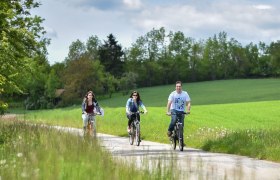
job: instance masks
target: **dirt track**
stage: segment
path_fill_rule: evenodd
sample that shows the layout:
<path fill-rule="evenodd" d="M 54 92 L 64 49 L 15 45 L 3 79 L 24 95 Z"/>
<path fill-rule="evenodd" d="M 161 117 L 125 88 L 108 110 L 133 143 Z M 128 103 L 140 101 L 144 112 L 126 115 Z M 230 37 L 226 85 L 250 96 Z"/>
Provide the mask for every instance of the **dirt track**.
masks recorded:
<path fill-rule="evenodd" d="M 265 180 L 280 180 L 280 164 L 267 161 L 257 160 L 242 156 L 207 152 L 200 150 L 186 147 L 182 153 L 178 150 L 171 150 L 171 145 L 147 141 L 142 141 L 140 146 L 130 145 L 128 139 L 129 138 L 120 137 L 98 133 L 98 137 L 102 145 L 112 153 L 114 157 L 130 162 L 134 162 L 139 168 L 149 165 L 152 167 L 159 162 L 162 164 L 169 164 L 174 163 L 180 167 L 180 179 L 224 179 Z M 81 129 L 71 128 L 70 129 L 58 127 L 57 128 L 77 133 L 81 135 L 82 131 Z"/>

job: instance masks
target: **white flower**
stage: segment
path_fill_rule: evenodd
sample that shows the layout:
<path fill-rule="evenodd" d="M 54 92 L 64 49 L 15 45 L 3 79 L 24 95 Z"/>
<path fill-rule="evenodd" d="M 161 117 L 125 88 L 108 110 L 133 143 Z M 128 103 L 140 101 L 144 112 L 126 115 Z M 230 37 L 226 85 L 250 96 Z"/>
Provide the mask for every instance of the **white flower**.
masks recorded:
<path fill-rule="evenodd" d="M 6 160 L 1 160 L 0 163 L 0 165 L 4 165 L 6 162 Z"/>
<path fill-rule="evenodd" d="M 22 157 L 23 155 L 23 153 L 19 153 L 18 152 L 17 157 Z"/>

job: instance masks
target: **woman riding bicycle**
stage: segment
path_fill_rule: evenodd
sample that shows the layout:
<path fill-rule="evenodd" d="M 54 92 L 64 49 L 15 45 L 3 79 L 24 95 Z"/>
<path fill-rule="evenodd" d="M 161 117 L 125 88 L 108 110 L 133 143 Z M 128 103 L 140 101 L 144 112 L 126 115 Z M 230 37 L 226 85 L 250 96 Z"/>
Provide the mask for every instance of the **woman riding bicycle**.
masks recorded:
<path fill-rule="evenodd" d="M 86 127 L 88 123 L 89 115 L 90 114 L 94 114 L 92 113 L 96 112 L 100 113 L 100 108 L 96 99 L 95 100 L 95 96 L 92 91 L 88 91 L 83 100 L 82 105 L 82 113 L 83 125 L 83 129 L 86 130 Z M 92 117 L 95 118 L 95 116 Z"/>
<path fill-rule="evenodd" d="M 131 114 L 139 111 L 139 106 L 143 109 L 145 114 L 147 113 L 147 111 L 144 105 L 141 100 L 140 95 L 137 91 L 133 91 L 130 96 L 128 100 L 127 99 L 126 108 L 126 113 L 128 120 L 128 122 L 127 131 L 130 132 L 130 127 L 132 122 L 136 115 L 137 115 L 138 120 L 140 121 L 140 115 L 138 114 Z"/>
<path fill-rule="evenodd" d="M 174 128 L 176 122 L 176 118 L 177 114 L 182 114 L 182 117 L 181 120 L 184 127 L 184 117 L 183 113 L 185 112 L 185 107 L 187 107 L 187 111 L 188 113 L 190 112 L 191 104 L 191 100 L 187 92 L 186 91 L 182 91 L 182 83 L 181 81 L 177 81 L 176 84 L 176 90 L 172 92 L 171 93 L 168 98 L 167 109 L 167 115 L 171 116 L 171 121 L 167 133 L 168 137 L 170 137 Z"/>

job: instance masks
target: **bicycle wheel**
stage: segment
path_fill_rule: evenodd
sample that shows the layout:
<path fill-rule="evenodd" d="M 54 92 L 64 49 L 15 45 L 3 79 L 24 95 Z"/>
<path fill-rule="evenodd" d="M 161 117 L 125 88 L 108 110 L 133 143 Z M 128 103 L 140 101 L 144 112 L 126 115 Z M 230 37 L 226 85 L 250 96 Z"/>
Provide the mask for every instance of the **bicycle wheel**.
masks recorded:
<path fill-rule="evenodd" d="M 136 145 L 139 146 L 140 144 L 140 126 L 139 122 L 136 126 L 136 130 L 135 135 Z"/>
<path fill-rule="evenodd" d="M 129 139 L 130 145 L 133 145 L 135 136 L 135 130 L 133 125 L 131 128 L 131 130 L 129 135 Z"/>
<path fill-rule="evenodd" d="M 84 136 L 88 136 L 91 135 L 91 124 L 89 119 L 87 123 L 86 129 L 84 129 Z"/>
<path fill-rule="evenodd" d="M 96 123 L 94 119 L 92 122 L 91 120 L 92 131 L 91 129 L 92 132 L 92 134 L 95 138 L 97 133 L 96 128 Z"/>
<path fill-rule="evenodd" d="M 170 141 L 172 149 L 175 150 L 176 148 L 176 138 L 177 140 L 176 135 L 176 131 L 173 131 L 172 135 L 170 137 Z"/>
<path fill-rule="evenodd" d="M 183 135 L 183 127 L 180 123 L 178 131 L 178 139 L 179 147 L 180 151 L 183 151 L 184 144 Z"/>

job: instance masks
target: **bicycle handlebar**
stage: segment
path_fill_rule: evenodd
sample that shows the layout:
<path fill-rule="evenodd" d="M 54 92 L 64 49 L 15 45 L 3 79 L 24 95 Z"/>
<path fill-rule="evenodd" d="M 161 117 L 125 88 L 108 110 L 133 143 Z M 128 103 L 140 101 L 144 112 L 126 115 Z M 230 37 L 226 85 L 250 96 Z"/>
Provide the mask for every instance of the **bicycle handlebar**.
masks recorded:
<path fill-rule="evenodd" d="M 129 112 L 132 114 L 144 114 L 144 112 L 142 111 L 139 111 L 135 112 Z"/>
<path fill-rule="evenodd" d="M 98 115 L 102 115 L 102 113 L 100 112 L 97 112 L 93 113 L 86 113 L 89 115 L 93 116 Z"/>
<path fill-rule="evenodd" d="M 191 113 L 189 112 L 182 112 L 178 113 L 174 112 L 176 113 L 173 112 L 169 114 L 167 112 L 166 115 L 176 115 L 183 114 L 187 115 Z"/>

